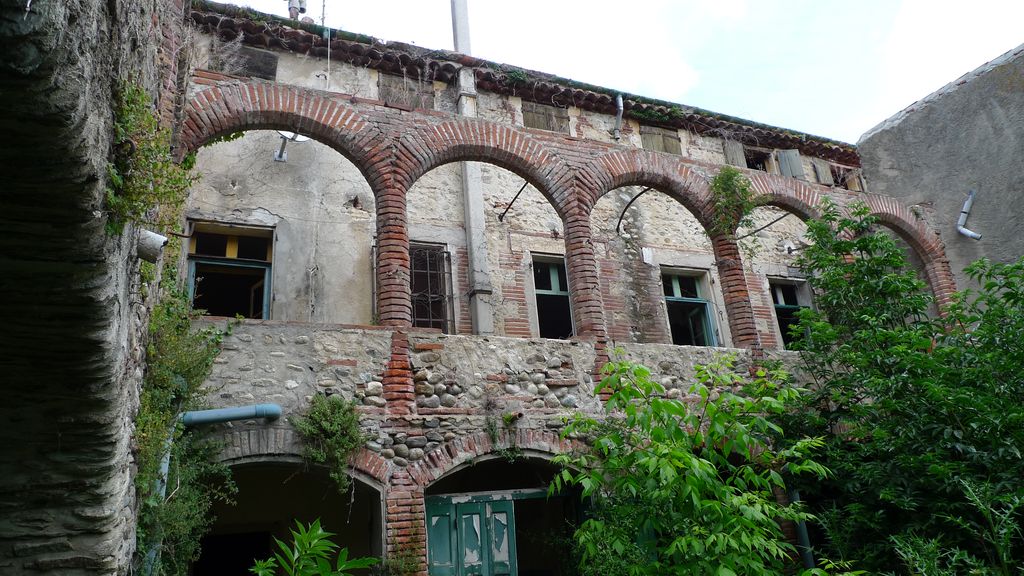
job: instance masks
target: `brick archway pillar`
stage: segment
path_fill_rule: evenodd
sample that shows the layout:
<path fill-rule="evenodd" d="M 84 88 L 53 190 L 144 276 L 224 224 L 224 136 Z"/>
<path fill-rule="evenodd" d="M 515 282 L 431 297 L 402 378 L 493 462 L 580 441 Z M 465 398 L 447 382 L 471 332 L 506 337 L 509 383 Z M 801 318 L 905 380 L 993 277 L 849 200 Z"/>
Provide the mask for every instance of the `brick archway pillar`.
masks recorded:
<path fill-rule="evenodd" d="M 717 268 L 720 280 L 733 347 L 751 349 L 757 354 L 762 350 L 746 280 L 746 276 L 738 244 L 733 235 L 715 234 L 711 239 Z"/>
<path fill-rule="evenodd" d="M 600 281 L 594 249 L 589 214 L 577 207 L 565 220 L 565 254 L 574 322 L 577 337 L 594 342 L 596 354 L 594 376 L 608 360 L 607 336 L 601 294 Z"/>
<path fill-rule="evenodd" d="M 415 411 L 415 398 L 409 353 L 408 330 L 411 326 L 411 298 L 409 242 L 407 220 L 406 186 L 402 186 L 393 178 L 387 178 L 387 184 L 376 194 L 377 236 L 376 263 L 377 307 L 380 325 L 393 327 L 390 355 L 383 377 L 383 396 L 387 403 L 386 410 L 389 415 L 406 415 Z"/>
<path fill-rule="evenodd" d="M 407 554 L 418 561 L 415 574 L 424 576 L 427 572 L 426 553 L 426 519 L 424 499 L 424 487 L 417 484 L 407 469 L 398 469 L 393 474 L 385 494 L 386 557 L 395 554 Z"/>

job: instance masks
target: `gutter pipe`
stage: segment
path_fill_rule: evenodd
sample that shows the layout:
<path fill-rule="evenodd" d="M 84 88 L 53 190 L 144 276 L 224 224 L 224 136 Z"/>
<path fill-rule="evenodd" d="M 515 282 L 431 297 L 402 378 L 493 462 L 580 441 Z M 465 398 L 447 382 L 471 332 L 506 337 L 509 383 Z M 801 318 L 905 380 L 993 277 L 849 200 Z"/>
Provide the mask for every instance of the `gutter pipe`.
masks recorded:
<path fill-rule="evenodd" d="M 797 538 L 798 546 L 797 546 L 804 568 L 808 569 L 812 569 L 816 567 L 810 544 L 809 536 L 805 520 L 801 520 L 796 523 Z M 798 503 L 801 501 L 799 491 L 795 490 L 791 492 L 791 502 Z"/>
<path fill-rule="evenodd" d="M 616 141 L 619 141 L 621 137 L 621 127 L 624 110 L 623 95 L 618 93 L 615 100 L 616 104 L 616 116 L 615 127 L 613 132 L 613 136 Z"/>
<path fill-rule="evenodd" d="M 965 227 L 968 216 L 969 216 L 975 195 L 975 190 L 970 190 L 964 203 L 957 221 L 957 231 L 961 234 L 969 238 L 976 240 L 980 240 L 982 235 Z"/>
<path fill-rule="evenodd" d="M 155 491 L 161 500 L 165 497 L 174 434 L 179 422 L 186 428 L 194 426 L 259 418 L 263 418 L 269 421 L 277 420 L 282 414 L 282 406 L 275 404 L 257 404 L 249 406 L 182 412 L 174 419 L 170 427 L 165 443 L 158 476 L 155 486 Z M 148 551 L 143 562 L 142 572 L 143 576 L 153 576 L 161 544 L 158 540 Z"/>

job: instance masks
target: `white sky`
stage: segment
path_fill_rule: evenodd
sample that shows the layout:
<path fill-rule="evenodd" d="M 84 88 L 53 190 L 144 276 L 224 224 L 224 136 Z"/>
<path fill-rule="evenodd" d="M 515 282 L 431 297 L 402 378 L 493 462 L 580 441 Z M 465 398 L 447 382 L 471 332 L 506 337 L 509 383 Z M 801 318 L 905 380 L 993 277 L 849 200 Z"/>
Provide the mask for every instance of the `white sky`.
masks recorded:
<path fill-rule="evenodd" d="M 967 72 L 1024 43 L 1024 0 L 659 0 L 468 0 L 472 55 L 631 93 L 698 107 L 751 120 L 850 142 L 883 120 Z M 322 8 L 326 3 L 327 25 L 388 40 L 408 42 L 427 48 L 453 49 L 449 0 L 376 0 L 370 1 L 308 0 L 308 15 L 320 23 Z M 287 16 L 287 0 L 234 0 L 261 11 Z"/>

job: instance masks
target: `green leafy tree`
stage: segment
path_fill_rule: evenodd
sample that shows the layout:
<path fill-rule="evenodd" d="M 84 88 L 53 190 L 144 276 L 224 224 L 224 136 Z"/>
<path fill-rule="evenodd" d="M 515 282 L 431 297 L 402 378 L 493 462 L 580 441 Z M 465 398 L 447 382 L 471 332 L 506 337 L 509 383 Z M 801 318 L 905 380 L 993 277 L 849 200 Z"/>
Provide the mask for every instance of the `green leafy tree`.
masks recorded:
<path fill-rule="evenodd" d="M 575 537 L 581 556 L 581 572 L 586 575 L 710 574 L 720 576 L 778 574 L 791 563 L 796 550 L 785 538 L 778 522 L 805 520 L 808 516 L 797 507 L 778 503 L 774 493 L 785 490 L 783 474 L 823 477 L 827 471 L 808 456 L 823 440 L 806 438 L 778 450 L 775 443 L 784 431 L 771 419 L 792 404 L 801 391 L 787 385 L 781 372 L 760 370 L 752 379 L 734 373 L 731 358 L 697 369 L 697 378 L 686 401 L 666 398 L 664 387 L 651 379 L 647 368 L 626 362 L 610 362 L 601 386 L 611 391 L 605 418 L 597 419 L 581 415 L 569 422 L 564 434 L 586 438 L 593 450 L 557 459 L 565 467 L 551 487 L 557 491 L 567 485 L 578 486 L 594 503 L 593 515 L 577 529 Z"/>
<path fill-rule="evenodd" d="M 352 571 L 371 567 L 379 561 L 375 558 L 366 557 L 349 559 L 347 548 L 341 548 L 329 539 L 335 534 L 323 530 L 318 519 L 307 526 L 296 520 L 296 529 L 291 530 L 292 540 L 290 544 L 275 538 L 275 543 L 279 551 L 271 558 L 257 561 L 249 571 L 257 576 L 352 576 Z"/>
<path fill-rule="evenodd" d="M 922 566 L 944 566 L 949 573 L 1018 574 L 1022 564 L 1018 505 L 1024 494 L 1024 339 L 1024 261 L 1011 264 L 976 263 L 966 270 L 979 284 L 975 291 L 961 294 L 941 319 L 928 317 L 932 299 L 923 282 L 907 267 L 904 255 L 891 237 L 876 230 L 877 222 L 862 205 L 846 216 L 827 203 L 821 219 L 807 223 L 812 246 L 802 251 L 799 263 L 814 291 L 817 311 L 805 310 L 795 331 L 806 371 L 814 383 L 802 406 L 783 422 L 786 429 L 827 439 L 823 463 L 835 473 L 826 481 L 803 485 L 830 538 L 825 544 L 831 556 L 854 560 L 860 567 L 881 573 L 902 566 L 901 573 L 933 574 Z"/>

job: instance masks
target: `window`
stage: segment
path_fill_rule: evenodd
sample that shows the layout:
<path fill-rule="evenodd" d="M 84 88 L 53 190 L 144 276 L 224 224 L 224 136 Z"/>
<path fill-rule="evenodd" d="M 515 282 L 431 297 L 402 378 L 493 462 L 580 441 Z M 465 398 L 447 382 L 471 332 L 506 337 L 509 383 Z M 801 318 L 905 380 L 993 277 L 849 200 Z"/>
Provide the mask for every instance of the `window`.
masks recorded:
<path fill-rule="evenodd" d="M 380 74 L 378 83 L 379 89 L 379 99 L 389 105 L 410 109 L 425 109 L 430 110 L 434 109 L 434 92 L 432 82 L 423 82 L 416 78 L 384 74 Z"/>
<path fill-rule="evenodd" d="M 410 244 L 412 313 L 412 325 L 417 327 L 436 328 L 450 334 L 454 332 L 454 315 L 452 291 L 450 254 L 443 245 L 423 244 Z"/>
<path fill-rule="evenodd" d="M 265 319 L 269 317 L 273 233 L 271 229 L 241 227 L 208 223 L 195 223 L 189 244 L 188 267 L 188 282 L 190 295 L 194 307 L 214 316 L 257 318 Z"/>
<path fill-rule="evenodd" d="M 797 312 L 806 306 L 806 287 L 804 283 L 782 280 L 769 280 L 769 285 L 771 292 L 776 318 L 784 346 L 788 349 L 795 339 L 791 333 L 791 327 L 798 324 Z"/>
<path fill-rule="evenodd" d="M 664 273 L 663 278 L 664 294 L 673 344 L 678 345 L 703 346 L 716 346 L 709 301 L 704 297 L 701 276 L 675 273 Z"/>
<path fill-rule="evenodd" d="M 767 149 L 754 148 L 732 140 L 724 140 L 722 143 L 726 163 L 730 165 L 771 173 L 777 173 L 777 168 L 772 158 L 772 151 Z"/>
<path fill-rule="evenodd" d="M 564 108 L 540 104 L 523 100 L 522 106 L 524 126 L 530 128 L 536 128 L 569 134 L 569 123 L 568 110 Z"/>
<path fill-rule="evenodd" d="M 643 148 L 647 150 L 681 155 L 681 148 L 680 139 L 678 131 L 646 126 L 640 126 L 640 132 Z"/>
<path fill-rule="evenodd" d="M 766 172 L 770 172 L 771 153 L 770 151 L 744 147 L 744 160 L 747 168 Z"/>
<path fill-rule="evenodd" d="M 542 257 L 535 257 L 533 263 L 534 284 L 539 332 L 541 338 L 566 339 L 572 336 L 573 330 L 567 279 L 564 262 Z"/>
<path fill-rule="evenodd" d="M 860 178 L 860 170 L 858 169 L 832 164 L 830 167 L 832 179 L 835 186 L 853 191 L 861 191 Z"/>

